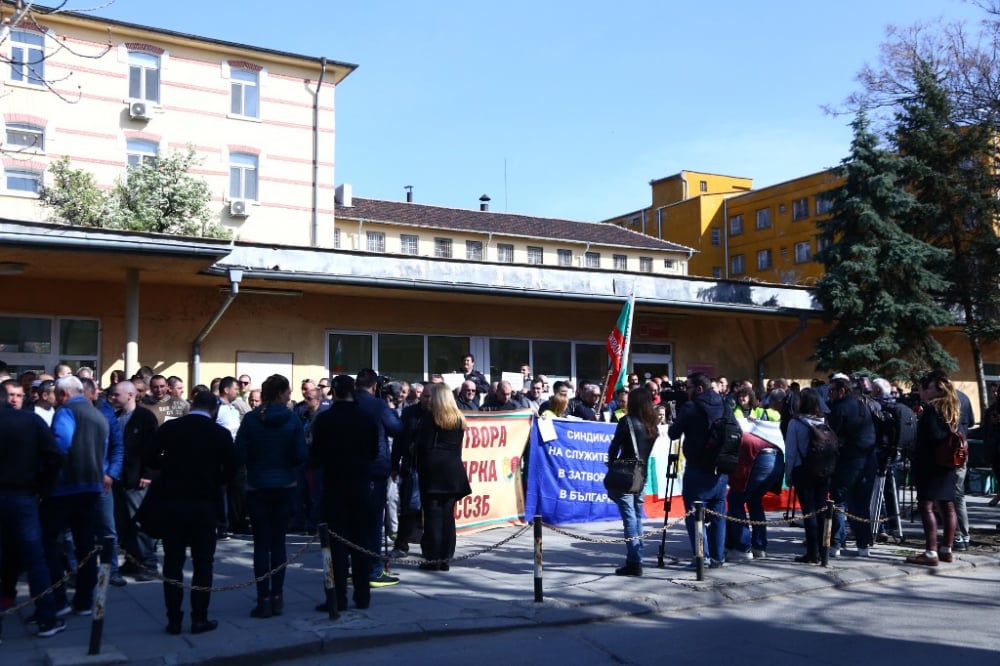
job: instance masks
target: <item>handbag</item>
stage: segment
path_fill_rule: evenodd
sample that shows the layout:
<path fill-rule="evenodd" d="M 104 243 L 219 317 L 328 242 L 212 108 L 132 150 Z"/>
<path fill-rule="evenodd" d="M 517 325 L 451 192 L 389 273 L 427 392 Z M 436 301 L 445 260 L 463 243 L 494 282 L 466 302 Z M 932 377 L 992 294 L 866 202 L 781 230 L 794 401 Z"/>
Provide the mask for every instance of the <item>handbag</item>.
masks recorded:
<path fill-rule="evenodd" d="M 951 432 L 946 437 L 939 441 L 934 451 L 935 463 L 939 466 L 952 469 L 956 469 L 964 466 L 968 459 L 968 444 L 964 435 L 951 425 Z"/>
<path fill-rule="evenodd" d="M 641 492 L 645 485 L 646 477 L 646 461 L 638 458 L 636 440 L 631 418 L 626 415 L 625 419 L 630 432 L 632 448 L 631 457 L 620 457 L 608 462 L 608 470 L 604 479 L 604 485 L 609 493 L 618 494 L 632 494 Z"/>

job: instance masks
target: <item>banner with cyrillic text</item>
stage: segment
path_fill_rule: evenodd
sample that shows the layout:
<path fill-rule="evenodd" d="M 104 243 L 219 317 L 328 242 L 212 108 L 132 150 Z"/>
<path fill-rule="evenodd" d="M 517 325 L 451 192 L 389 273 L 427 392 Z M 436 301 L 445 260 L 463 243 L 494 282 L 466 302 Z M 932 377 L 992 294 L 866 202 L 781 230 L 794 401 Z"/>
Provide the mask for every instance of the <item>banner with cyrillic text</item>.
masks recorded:
<path fill-rule="evenodd" d="M 504 524 L 522 523 L 523 492 L 521 482 L 521 459 L 527 443 L 533 414 L 529 411 L 465 413 L 467 423 L 462 459 L 473 493 L 457 501 L 454 512 L 458 531 L 467 533 Z"/>
<path fill-rule="evenodd" d="M 619 519 L 618 508 L 608 497 L 603 482 L 607 469 L 607 452 L 618 424 L 553 418 L 537 419 L 531 433 L 529 451 L 527 491 L 525 501 L 525 516 L 541 515 L 544 521 L 554 524 L 588 522 Z M 664 431 L 656 442 L 650 455 L 646 485 L 644 489 L 647 516 L 662 516 L 666 497 L 678 497 L 681 493 L 680 478 L 668 479 L 669 455 L 677 453 L 677 443 L 671 444 Z M 681 507 L 673 506 L 670 515 L 676 515 Z"/>

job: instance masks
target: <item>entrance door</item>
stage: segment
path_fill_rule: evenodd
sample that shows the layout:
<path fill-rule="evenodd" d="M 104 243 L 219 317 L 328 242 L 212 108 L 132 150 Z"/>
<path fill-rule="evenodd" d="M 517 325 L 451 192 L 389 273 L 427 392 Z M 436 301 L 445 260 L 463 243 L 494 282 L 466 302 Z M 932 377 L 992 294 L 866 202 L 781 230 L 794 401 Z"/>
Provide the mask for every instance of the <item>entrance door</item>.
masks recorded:
<path fill-rule="evenodd" d="M 630 359 L 631 372 L 636 373 L 639 377 L 641 382 L 654 376 L 660 376 L 665 374 L 673 380 L 673 369 L 672 356 L 668 354 L 633 354 Z"/>

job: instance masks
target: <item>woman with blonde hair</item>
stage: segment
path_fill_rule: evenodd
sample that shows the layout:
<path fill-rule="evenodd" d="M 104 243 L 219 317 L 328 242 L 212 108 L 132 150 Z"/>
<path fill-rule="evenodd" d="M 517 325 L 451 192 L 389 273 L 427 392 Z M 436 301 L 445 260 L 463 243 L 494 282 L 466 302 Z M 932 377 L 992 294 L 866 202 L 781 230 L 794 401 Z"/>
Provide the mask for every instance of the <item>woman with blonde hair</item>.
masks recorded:
<path fill-rule="evenodd" d="M 561 417 L 565 415 L 569 404 L 569 397 L 561 393 L 554 393 L 547 403 L 548 408 L 541 412 L 539 416 L 548 418 L 557 417 Z"/>
<path fill-rule="evenodd" d="M 953 562 L 951 546 L 954 541 L 957 525 L 955 498 L 957 471 L 954 467 L 948 467 L 937 464 L 935 454 L 936 447 L 958 427 L 960 418 L 960 403 L 953 384 L 944 373 L 934 372 L 923 377 L 920 382 L 921 411 L 918 424 L 911 471 L 916 489 L 918 506 L 921 516 L 925 539 L 925 552 L 905 558 L 908 563 L 938 567 L 939 562 Z M 934 510 L 936 504 L 941 514 L 944 531 L 944 544 L 938 549 L 938 527 Z"/>
<path fill-rule="evenodd" d="M 445 384 L 430 384 L 424 389 L 431 392 L 429 412 L 422 417 L 416 447 L 416 461 L 424 518 L 424 528 L 421 543 L 422 554 L 426 561 L 419 566 L 423 569 L 447 571 L 450 567 L 448 561 L 454 556 L 456 537 L 454 510 L 456 501 L 472 493 L 462 459 L 466 420 L 456 403 L 452 393 Z"/>

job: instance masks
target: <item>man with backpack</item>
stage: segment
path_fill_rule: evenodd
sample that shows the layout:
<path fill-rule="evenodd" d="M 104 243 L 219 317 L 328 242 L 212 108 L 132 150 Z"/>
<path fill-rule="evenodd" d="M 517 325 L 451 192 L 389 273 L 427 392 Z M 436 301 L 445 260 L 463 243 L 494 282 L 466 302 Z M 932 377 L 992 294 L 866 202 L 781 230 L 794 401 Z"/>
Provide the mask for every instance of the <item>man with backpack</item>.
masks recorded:
<path fill-rule="evenodd" d="M 840 510 L 834 514 L 834 531 L 830 551 L 830 557 L 838 557 L 846 541 L 846 523 L 845 510 L 860 520 L 850 520 L 857 542 L 857 557 L 868 557 L 871 542 L 870 513 L 870 502 L 876 470 L 876 433 L 872 411 L 879 408 L 878 404 L 869 399 L 870 405 L 854 394 L 850 381 L 845 375 L 839 374 L 831 382 L 829 391 L 830 401 L 829 425 L 837 435 L 840 447 L 840 453 L 831 484 L 831 498 Z"/>
<path fill-rule="evenodd" d="M 684 466 L 682 495 L 687 516 L 685 522 L 693 552 L 695 541 L 695 518 L 690 512 L 695 501 L 703 501 L 706 509 L 714 512 L 706 516 L 707 535 L 705 539 L 709 568 L 722 567 L 725 555 L 725 501 L 728 476 L 717 472 L 716 463 L 718 448 L 711 445 L 709 434 L 712 424 L 723 417 L 723 401 L 720 395 L 711 389 L 711 380 L 706 374 L 698 372 L 688 376 L 685 385 L 688 398 L 680 408 L 675 421 L 669 426 L 668 435 L 673 440 L 683 437 L 683 453 L 686 461 Z"/>

